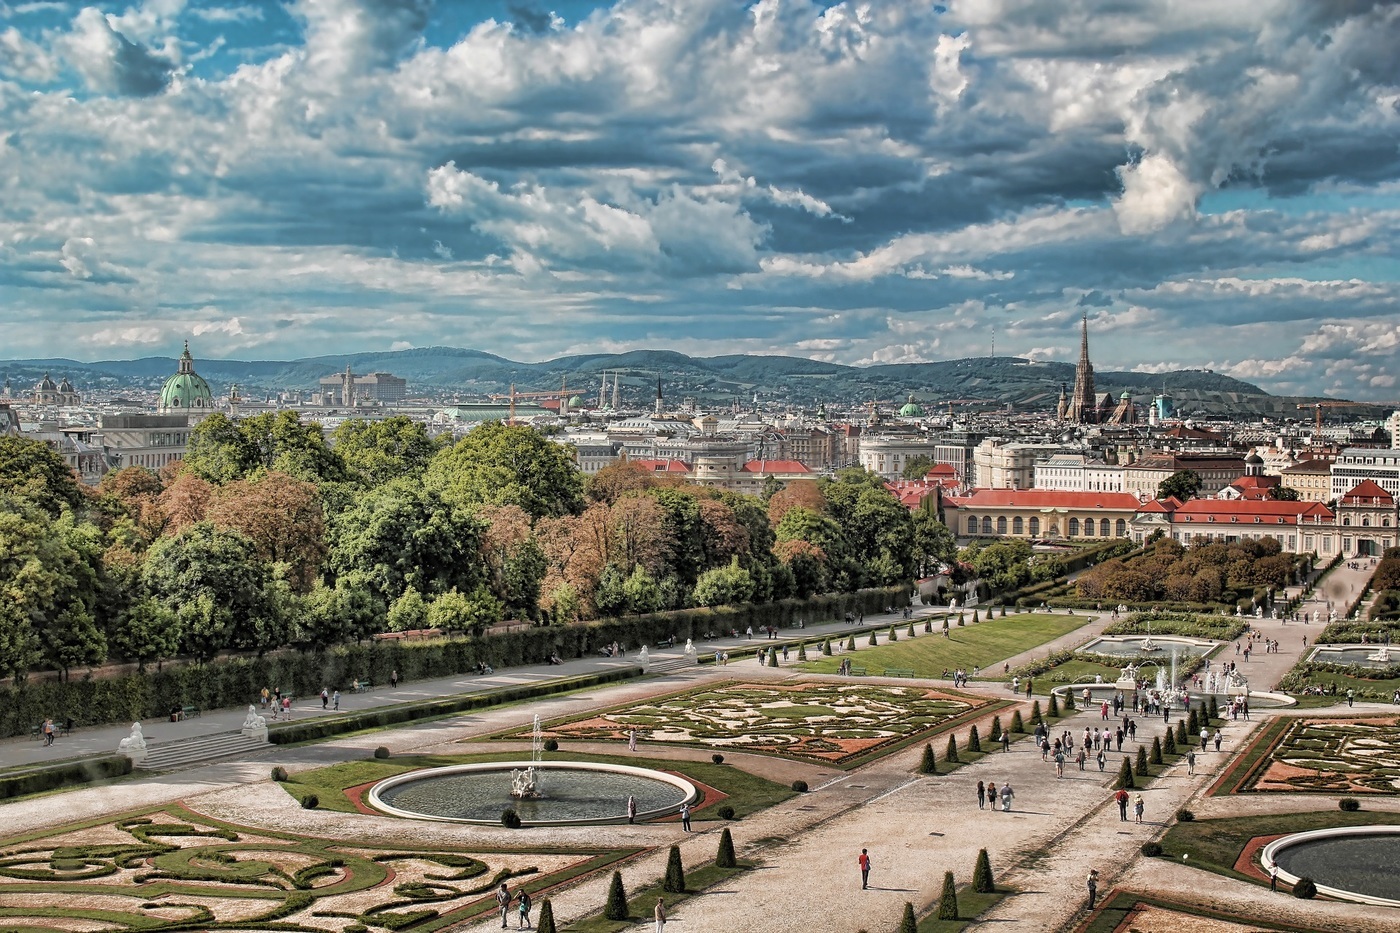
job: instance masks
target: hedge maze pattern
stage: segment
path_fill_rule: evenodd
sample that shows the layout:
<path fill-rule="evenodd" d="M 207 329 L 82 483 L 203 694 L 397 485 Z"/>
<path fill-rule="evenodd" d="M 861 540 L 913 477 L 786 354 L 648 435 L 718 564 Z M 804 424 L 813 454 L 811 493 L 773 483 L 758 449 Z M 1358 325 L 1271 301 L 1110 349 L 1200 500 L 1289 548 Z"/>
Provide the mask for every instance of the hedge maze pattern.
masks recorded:
<path fill-rule="evenodd" d="M 1257 771 L 1250 789 L 1261 791 L 1313 791 L 1337 793 L 1400 793 L 1400 736 L 1394 717 L 1383 719 L 1345 720 L 1301 720 L 1287 728 L 1269 753 L 1266 765 Z"/>
<path fill-rule="evenodd" d="M 696 745 L 793 756 L 837 765 L 882 747 L 927 731 L 984 704 L 975 698 L 931 688 L 814 682 L 791 684 L 728 684 L 627 706 L 548 728 L 547 736 L 598 741 L 624 741 L 632 730 L 647 741 Z"/>
<path fill-rule="evenodd" d="M 431 849 L 371 847 L 355 843 L 291 836 L 216 823 L 174 806 L 134 817 L 58 830 L 44 837 L 0 842 L 0 930 L 29 932 L 80 929 L 130 931 L 275 930 L 297 933 L 366 933 L 385 930 L 429 931 L 476 916 L 495 907 L 491 892 L 503 880 L 536 887 L 555 872 L 588 870 L 612 858 L 595 850 L 563 854 L 451 852 Z"/>

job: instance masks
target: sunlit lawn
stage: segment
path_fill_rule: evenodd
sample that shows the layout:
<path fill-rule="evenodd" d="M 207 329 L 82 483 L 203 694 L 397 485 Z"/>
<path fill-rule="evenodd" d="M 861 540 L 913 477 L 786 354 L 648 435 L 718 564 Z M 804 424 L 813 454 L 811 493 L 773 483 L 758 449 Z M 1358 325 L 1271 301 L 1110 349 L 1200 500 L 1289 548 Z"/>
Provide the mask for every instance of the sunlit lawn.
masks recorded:
<path fill-rule="evenodd" d="M 857 651 L 829 656 L 814 655 L 812 646 L 808 647 L 809 662 L 795 665 L 800 670 L 818 673 L 835 673 L 842 658 L 850 658 L 854 666 L 865 666 L 871 675 L 888 668 L 913 670 L 917 677 L 938 677 L 946 670 L 984 668 L 1059 637 L 1085 624 L 1089 619 L 1083 615 L 1023 613 L 958 627 L 954 621 L 946 638 L 941 631 L 941 620 L 935 621 L 933 633 L 924 633 L 922 620 L 914 620 L 916 638 L 909 639 L 907 622 L 895 626 L 899 641 L 888 643 L 886 631 L 879 632 L 879 647 L 869 647 L 867 635 L 856 635 Z"/>

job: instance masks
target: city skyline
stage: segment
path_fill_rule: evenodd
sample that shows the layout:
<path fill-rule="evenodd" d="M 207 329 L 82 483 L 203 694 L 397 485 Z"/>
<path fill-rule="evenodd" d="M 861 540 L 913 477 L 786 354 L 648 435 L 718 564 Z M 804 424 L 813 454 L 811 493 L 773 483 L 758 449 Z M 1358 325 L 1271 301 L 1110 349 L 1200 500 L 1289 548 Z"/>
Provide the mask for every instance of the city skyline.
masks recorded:
<path fill-rule="evenodd" d="M 787 3 L 659 2 L 456 3 L 305 0 L 285 5 L 148 0 L 128 3 L 0 3 L 0 167 L 0 344 L 9 358 L 174 358 L 188 336 L 206 359 L 278 359 L 432 346 L 465 346 L 524 361 L 643 348 L 801 356 L 853 365 L 987 357 L 995 336 L 997 355 L 1073 361 L 1085 313 L 1099 367 L 1145 372 L 1207 368 L 1286 394 L 1396 399 L 1400 125 L 1400 11 L 1392 4 L 1166 3 L 1131 12 L 1112 2 Z"/>

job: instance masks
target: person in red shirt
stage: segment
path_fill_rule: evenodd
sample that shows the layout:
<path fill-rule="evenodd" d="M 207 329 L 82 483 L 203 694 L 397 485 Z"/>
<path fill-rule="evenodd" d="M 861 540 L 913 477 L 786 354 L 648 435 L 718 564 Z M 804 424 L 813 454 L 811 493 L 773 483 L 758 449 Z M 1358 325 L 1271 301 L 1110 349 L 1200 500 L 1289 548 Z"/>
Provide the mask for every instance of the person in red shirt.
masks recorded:
<path fill-rule="evenodd" d="M 868 850 L 863 848 L 858 859 L 858 864 L 861 872 L 862 882 L 862 890 L 867 889 L 869 875 L 871 868 L 871 861 L 868 855 Z"/>
<path fill-rule="evenodd" d="M 1125 789 L 1120 789 L 1115 793 L 1114 798 L 1118 805 L 1120 814 L 1120 821 L 1127 821 L 1127 810 L 1129 799 L 1129 795 Z"/>

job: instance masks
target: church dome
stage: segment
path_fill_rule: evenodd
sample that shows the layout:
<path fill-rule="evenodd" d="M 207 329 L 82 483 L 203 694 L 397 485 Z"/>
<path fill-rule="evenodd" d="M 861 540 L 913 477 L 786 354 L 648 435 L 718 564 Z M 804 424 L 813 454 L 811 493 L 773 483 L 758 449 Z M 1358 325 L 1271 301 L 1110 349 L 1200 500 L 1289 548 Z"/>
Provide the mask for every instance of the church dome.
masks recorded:
<path fill-rule="evenodd" d="M 162 388 L 160 397 L 159 408 L 161 412 L 208 411 L 214 408 L 212 392 L 207 382 L 194 371 L 192 358 L 187 341 L 180 359 L 178 372 L 167 379 Z"/>
<path fill-rule="evenodd" d="M 907 397 L 906 404 L 900 408 L 899 413 L 900 417 L 922 417 L 924 414 L 922 407 L 915 402 L 913 394 Z"/>

